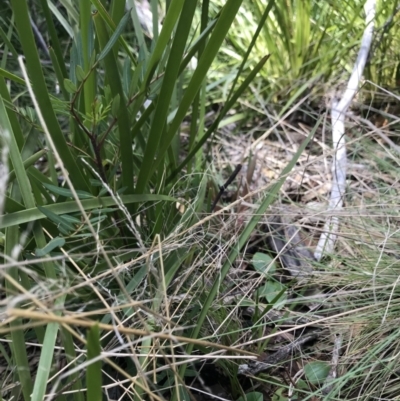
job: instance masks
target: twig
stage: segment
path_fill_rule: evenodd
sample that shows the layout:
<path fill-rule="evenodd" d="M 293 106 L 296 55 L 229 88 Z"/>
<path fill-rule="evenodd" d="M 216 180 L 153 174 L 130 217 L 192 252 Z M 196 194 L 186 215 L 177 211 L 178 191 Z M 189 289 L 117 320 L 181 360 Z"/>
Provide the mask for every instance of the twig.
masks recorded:
<path fill-rule="evenodd" d="M 383 140 L 395 151 L 400 154 L 400 146 L 396 145 L 387 135 L 385 135 L 381 129 L 377 127 L 371 122 L 367 119 L 361 117 L 350 114 L 348 115 L 356 121 L 357 121 L 361 122 L 365 124 L 375 133 Z"/>
<path fill-rule="evenodd" d="M 343 205 L 343 200 L 345 192 L 346 178 L 346 154 L 344 120 L 345 115 L 358 89 L 370 49 L 373 36 L 375 13 L 375 0 L 367 0 L 364 6 L 366 17 L 366 27 L 362 38 L 360 50 L 346 89 L 339 103 L 335 98 L 332 102 L 331 119 L 332 117 L 332 132 L 333 146 L 335 153 L 332 168 L 332 189 L 329 204 L 329 211 L 340 211 Z M 331 216 L 326 222 L 314 254 L 316 260 L 320 260 L 324 253 L 331 253 L 334 247 L 339 225 L 339 221 L 337 216 Z"/>
<path fill-rule="evenodd" d="M 49 59 L 50 57 L 50 55 L 48 47 L 40 31 L 37 26 L 33 20 L 31 16 L 29 18 L 34 35 L 35 35 L 39 45 L 39 47 L 41 47 L 47 56 Z"/>
<path fill-rule="evenodd" d="M 322 394 L 325 395 L 329 394 L 333 387 L 333 381 L 336 379 L 337 375 L 337 368 L 339 361 L 339 357 L 340 351 L 342 344 L 342 334 L 340 334 L 335 337 L 334 346 L 332 353 L 331 368 L 329 373 L 326 379 L 322 390 Z"/>
<path fill-rule="evenodd" d="M 299 350 L 300 346 L 308 342 L 317 338 L 321 335 L 322 331 L 315 331 L 315 332 L 305 335 L 296 340 L 289 344 L 283 347 L 271 355 L 264 357 L 259 358 L 259 361 L 250 361 L 249 364 L 245 364 L 239 365 L 238 374 L 249 375 L 255 375 L 261 372 L 264 372 L 272 368 L 278 367 L 277 365 L 283 362 L 293 353 Z"/>
<path fill-rule="evenodd" d="M 241 164 L 238 164 L 235 169 L 232 173 L 231 175 L 225 183 L 224 185 L 220 186 L 220 190 L 215 199 L 211 207 L 210 213 L 211 212 L 212 213 L 215 207 L 223 194 L 227 188 L 233 181 L 241 170 L 242 166 Z"/>

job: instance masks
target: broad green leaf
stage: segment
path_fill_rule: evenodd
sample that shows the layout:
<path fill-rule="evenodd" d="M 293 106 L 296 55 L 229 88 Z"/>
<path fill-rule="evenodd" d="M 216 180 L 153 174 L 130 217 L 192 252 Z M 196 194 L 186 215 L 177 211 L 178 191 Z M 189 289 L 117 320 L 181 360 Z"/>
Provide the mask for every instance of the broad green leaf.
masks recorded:
<path fill-rule="evenodd" d="M 77 65 L 75 70 L 76 76 L 79 82 L 83 81 L 84 80 L 86 75 L 82 67 L 83 66 Z"/>
<path fill-rule="evenodd" d="M 272 274 L 276 271 L 276 265 L 272 257 L 264 253 L 258 252 L 254 254 L 252 259 L 252 263 L 255 269 L 259 272 L 267 276 L 267 275 Z"/>
<path fill-rule="evenodd" d="M 274 392 L 271 401 L 288 401 L 288 399 L 287 394 L 286 396 L 287 391 L 285 388 L 281 387 Z M 293 401 L 297 401 L 297 398 L 295 397 L 292 398 Z"/>
<path fill-rule="evenodd" d="M 301 380 L 297 381 L 296 386 L 298 389 L 306 390 L 310 388 L 309 387 L 308 383 L 304 380 L 300 379 Z"/>
<path fill-rule="evenodd" d="M 241 396 L 237 401 L 263 401 L 263 394 L 259 392 L 252 392 L 245 394 L 245 397 Z"/>
<path fill-rule="evenodd" d="M 69 79 L 65 78 L 64 81 L 64 86 L 67 91 L 71 94 L 72 94 L 76 93 L 77 89 L 76 85 Z"/>
<path fill-rule="evenodd" d="M 248 298 L 243 298 L 245 299 L 240 299 L 238 305 L 242 306 L 243 307 L 254 307 L 255 305 L 255 301 Z"/>
<path fill-rule="evenodd" d="M 276 281 L 268 280 L 262 287 L 258 289 L 258 296 L 263 297 L 267 299 L 268 303 L 273 304 L 273 307 L 276 309 L 282 308 L 284 306 L 287 299 L 286 286 Z"/>
<path fill-rule="evenodd" d="M 314 361 L 307 363 L 304 367 L 304 372 L 307 379 L 311 384 L 318 385 L 322 385 L 327 377 L 329 373 L 330 369 L 330 367 L 328 363 L 321 361 Z"/>

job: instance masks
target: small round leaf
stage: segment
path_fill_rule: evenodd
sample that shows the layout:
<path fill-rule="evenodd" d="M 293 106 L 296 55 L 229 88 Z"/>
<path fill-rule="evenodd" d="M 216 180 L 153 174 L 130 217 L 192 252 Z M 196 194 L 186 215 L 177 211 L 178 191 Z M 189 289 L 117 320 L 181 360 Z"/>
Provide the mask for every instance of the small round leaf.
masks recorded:
<path fill-rule="evenodd" d="M 69 93 L 73 94 L 77 91 L 77 87 L 76 86 L 72 81 L 68 79 L 64 79 L 64 84 L 65 88 Z"/>
<path fill-rule="evenodd" d="M 76 76 L 79 82 L 83 81 L 85 79 L 85 75 L 86 75 L 82 67 L 83 66 L 77 65 L 75 70 Z"/>
<path fill-rule="evenodd" d="M 237 401 L 263 401 L 263 394 L 259 392 L 252 392 L 245 394 L 245 397 L 241 396 Z"/>
<path fill-rule="evenodd" d="M 276 268 L 276 266 L 272 258 L 268 255 L 264 253 L 258 252 L 254 254 L 252 259 L 252 263 L 255 269 L 259 272 L 265 275 L 271 274 L 275 272 Z"/>
<path fill-rule="evenodd" d="M 274 302 L 273 306 L 276 310 L 282 308 L 285 304 L 287 299 L 286 286 L 276 281 L 268 280 L 258 291 L 258 297 L 265 297 L 270 304 Z M 276 298 L 279 296 L 278 300 Z"/>
<path fill-rule="evenodd" d="M 315 385 L 317 384 L 321 384 L 324 382 L 328 375 L 330 370 L 330 366 L 326 363 L 321 361 L 313 361 L 305 365 L 304 369 L 305 375 L 307 379 L 310 383 Z"/>

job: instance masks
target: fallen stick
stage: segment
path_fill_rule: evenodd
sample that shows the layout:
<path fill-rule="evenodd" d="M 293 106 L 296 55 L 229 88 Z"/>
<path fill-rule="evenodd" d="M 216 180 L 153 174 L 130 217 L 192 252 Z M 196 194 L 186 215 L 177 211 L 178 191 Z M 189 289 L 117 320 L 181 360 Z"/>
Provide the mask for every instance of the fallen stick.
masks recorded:
<path fill-rule="evenodd" d="M 371 45 L 373 36 L 375 13 L 375 0 L 367 0 L 364 6 L 366 17 L 366 27 L 361 42 L 360 50 L 346 89 L 340 101 L 333 99 L 331 112 L 333 148 L 335 151 L 332 167 L 332 187 L 328 210 L 334 212 L 340 211 L 342 209 L 346 183 L 346 166 L 347 162 L 346 151 L 344 121 L 345 115 L 358 89 Z M 324 254 L 333 252 L 339 226 L 339 221 L 337 216 L 331 216 L 326 222 L 314 254 L 315 260 L 320 260 Z"/>

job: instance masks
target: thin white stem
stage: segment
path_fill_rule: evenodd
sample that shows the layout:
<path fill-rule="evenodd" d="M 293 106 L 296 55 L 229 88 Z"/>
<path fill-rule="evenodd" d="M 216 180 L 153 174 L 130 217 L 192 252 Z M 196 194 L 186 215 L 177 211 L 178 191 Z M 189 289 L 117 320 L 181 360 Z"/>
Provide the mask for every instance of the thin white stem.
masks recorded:
<path fill-rule="evenodd" d="M 374 26 L 375 12 L 375 0 L 367 0 L 364 6 L 366 17 L 366 27 L 361 42 L 360 50 L 346 89 L 340 101 L 333 100 L 331 114 L 333 147 L 335 152 L 332 167 L 332 187 L 328 209 L 332 214 L 326 222 L 314 254 L 316 260 L 320 260 L 324 253 L 333 253 L 339 227 L 339 218 L 333 214 L 341 210 L 343 206 L 344 195 L 345 197 L 347 159 L 346 154 L 345 134 L 344 119 L 347 111 L 357 91 L 360 83 L 372 42 Z"/>

